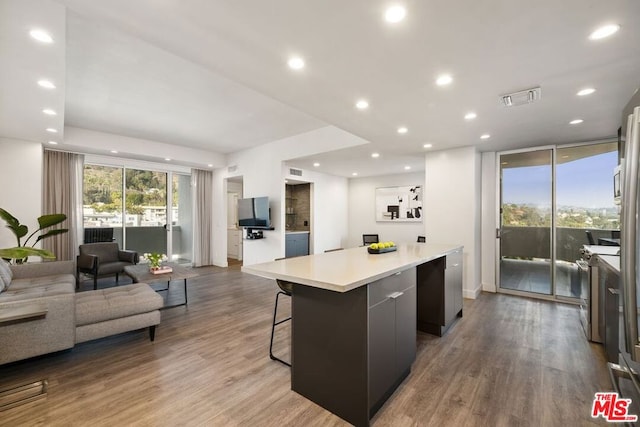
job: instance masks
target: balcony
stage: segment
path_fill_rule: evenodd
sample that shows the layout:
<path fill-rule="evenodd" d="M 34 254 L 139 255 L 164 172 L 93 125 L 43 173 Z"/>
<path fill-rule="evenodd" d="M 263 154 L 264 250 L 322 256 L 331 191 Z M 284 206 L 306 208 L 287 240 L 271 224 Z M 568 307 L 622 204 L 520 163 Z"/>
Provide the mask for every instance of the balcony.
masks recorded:
<path fill-rule="evenodd" d="M 502 228 L 500 255 L 500 288 L 552 295 L 551 278 L 552 273 L 551 258 L 551 229 L 547 227 L 511 227 Z M 589 243 L 587 238 L 586 229 L 576 228 L 556 227 L 556 294 L 560 296 L 580 298 L 582 293 L 579 273 L 575 261 L 580 258 L 580 248 L 584 245 Z M 598 238 L 611 238 L 613 230 L 591 230 L 594 239 L 597 243 Z"/>

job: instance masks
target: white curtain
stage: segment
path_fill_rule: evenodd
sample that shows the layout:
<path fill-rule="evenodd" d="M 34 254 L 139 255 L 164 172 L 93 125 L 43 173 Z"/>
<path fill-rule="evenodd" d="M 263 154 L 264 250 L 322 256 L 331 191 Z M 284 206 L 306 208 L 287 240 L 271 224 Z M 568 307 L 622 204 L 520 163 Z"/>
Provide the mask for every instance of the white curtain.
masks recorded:
<path fill-rule="evenodd" d="M 194 192 L 194 212 L 193 243 L 194 247 L 193 256 L 193 265 L 197 267 L 200 266 L 212 265 L 214 261 L 213 256 L 212 238 L 213 234 L 213 172 L 204 170 L 192 169 L 192 176 Z"/>
<path fill-rule="evenodd" d="M 43 248 L 54 253 L 57 260 L 74 260 L 78 252 L 82 227 L 82 188 L 84 155 L 64 152 L 45 150 L 44 154 L 43 177 L 43 214 L 54 214 L 61 213 L 67 215 L 67 220 L 57 227 L 69 229 L 68 233 L 61 234 L 42 240 Z"/>

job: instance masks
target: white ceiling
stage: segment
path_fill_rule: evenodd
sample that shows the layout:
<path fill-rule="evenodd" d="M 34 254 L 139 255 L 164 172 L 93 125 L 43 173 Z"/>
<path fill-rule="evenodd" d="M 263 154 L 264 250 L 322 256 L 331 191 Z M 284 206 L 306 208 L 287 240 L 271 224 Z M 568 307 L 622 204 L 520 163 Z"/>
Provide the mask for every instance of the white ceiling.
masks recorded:
<path fill-rule="evenodd" d="M 616 135 L 622 109 L 640 82 L 640 3 L 636 0 L 537 0 L 436 1 L 430 0 L 398 1 L 407 7 L 407 19 L 393 26 L 382 20 L 387 1 L 355 0 L 296 1 L 292 0 L 249 1 L 192 0 L 188 2 L 59 0 L 67 10 L 65 123 L 74 126 L 228 153 L 332 124 L 372 143 L 291 162 L 295 166 L 309 168 L 314 161 L 322 163 L 317 170 L 347 176 L 356 171 L 362 176 L 403 172 L 406 164 L 414 171 L 424 169 L 423 143 L 433 143 L 433 150 L 473 145 L 482 151 L 601 139 Z M 499 95 L 536 86 L 543 88 L 539 103 L 507 109 L 498 104 Z M 621 31 L 607 40 L 589 41 L 588 34 L 603 23 L 620 23 Z M 298 73 L 287 68 L 286 61 L 292 53 L 304 56 L 307 67 Z M 451 72 L 454 83 L 445 88 L 434 85 L 437 74 Z M 0 88 L 15 87 L 16 75 L 3 72 Z M 354 109 L 354 102 L 363 96 L 372 105 L 365 112 Z M 588 97 L 576 97 L 577 90 L 589 86 L 598 90 Z M 462 118 L 467 111 L 476 111 L 478 118 L 468 123 Z M 585 121 L 573 127 L 567 123 L 576 117 Z M 406 135 L 396 133 L 397 126 L 409 127 Z M 479 141 L 481 133 L 491 133 L 491 140 Z M 13 0 L 22 4 L 46 0 Z M 382 155 L 376 160 L 369 156 L 374 150 Z M 0 135 L 7 133 L 0 118 Z M 11 37 L 18 41 L 24 33 Z"/>

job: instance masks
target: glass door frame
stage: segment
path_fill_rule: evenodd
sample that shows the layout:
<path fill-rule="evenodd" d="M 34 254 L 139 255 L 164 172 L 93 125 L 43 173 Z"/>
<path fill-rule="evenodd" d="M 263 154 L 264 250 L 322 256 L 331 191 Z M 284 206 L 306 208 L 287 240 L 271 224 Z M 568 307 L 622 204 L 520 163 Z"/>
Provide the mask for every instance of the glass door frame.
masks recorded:
<path fill-rule="evenodd" d="M 556 145 L 546 145 L 537 147 L 496 152 L 496 205 L 496 246 L 495 264 L 496 278 L 496 292 L 540 299 L 558 301 L 560 297 L 556 296 L 555 259 L 556 249 L 555 228 L 556 224 L 555 177 Z M 551 213 L 550 236 L 550 260 L 551 294 L 546 294 L 503 288 L 501 286 L 501 272 L 500 268 L 501 260 L 501 244 L 502 218 L 501 207 L 502 209 L 502 190 L 501 161 L 502 156 L 506 155 L 539 151 L 546 151 L 550 151 L 551 157 Z"/>
<path fill-rule="evenodd" d="M 574 304 L 580 304 L 580 298 L 557 295 L 556 272 L 557 236 L 556 227 L 557 223 L 556 186 L 557 150 L 563 148 L 568 148 L 601 144 L 615 142 L 611 137 L 605 139 L 576 143 L 557 145 L 548 145 L 537 147 L 501 151 L 496 153 L 496 202 L 495 223 L 497 227 L 496 231 L 495 264 L 496 292 L 501 293 L 523 296 Z M 552 291 L 551 295 L 547 295 L 530 292 L 513 290 L 501 288 L 500 283 L 500 239 L 498 236 L 502 226 L 501 222 L 502 190 L 501 173 L 500 169 L 501 165 L 501 155 L 538 151 L 546 149 L 552 150 L 552 197 L 551 234 L 551 267 Z"/>

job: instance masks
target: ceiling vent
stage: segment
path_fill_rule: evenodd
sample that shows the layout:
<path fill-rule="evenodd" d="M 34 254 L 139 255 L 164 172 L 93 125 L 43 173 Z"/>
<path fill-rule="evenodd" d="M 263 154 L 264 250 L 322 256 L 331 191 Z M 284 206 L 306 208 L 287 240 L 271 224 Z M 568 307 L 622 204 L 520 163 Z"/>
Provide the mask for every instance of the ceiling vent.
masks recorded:
<path fill-rule="evenodd" d="M 541 87 L 537 87 L 499 96 L 501 105 L 506 107 L 510 107 L 528 104 L 541 100 Z"/>
<path fill-rule="evenodd" d="M 290 168 L 289 171 L 290 175 L 298 176 L 302 176 L 302 170 L 298 169 Z"/>
<path fill-rule="evenodd" d="M 232 165 L 234 166 L 229 166 L 228 169 L 228 173 L 232 173 L 237 171 L 238 167 L 237 165 Z"/>

